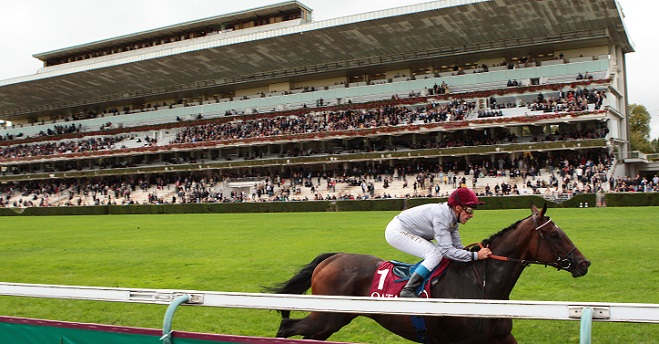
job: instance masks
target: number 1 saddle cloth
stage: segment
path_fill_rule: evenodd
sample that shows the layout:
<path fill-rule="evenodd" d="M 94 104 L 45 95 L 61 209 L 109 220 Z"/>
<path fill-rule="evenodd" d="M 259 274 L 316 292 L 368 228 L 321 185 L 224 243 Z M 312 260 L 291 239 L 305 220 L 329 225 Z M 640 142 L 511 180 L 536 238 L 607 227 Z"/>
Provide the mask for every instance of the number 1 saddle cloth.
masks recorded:
<path fill-rule="evenodd" d="M 398 297 L 401 291 L 409 279 L 420 262 L 416 264 L 409 264 L 396 261 L 384 261 L 378 267 L 374 275 L 371 286 L 369 295 L 372 297 Z M 419 287 L 417 294 L 421 293 L 421 297 L 430 298 L 430 289 L 432 285 L 436 284 L 443 275 L 451 260 L 444 257 L 438 266 L 433 270 L 428 278 Z"/>

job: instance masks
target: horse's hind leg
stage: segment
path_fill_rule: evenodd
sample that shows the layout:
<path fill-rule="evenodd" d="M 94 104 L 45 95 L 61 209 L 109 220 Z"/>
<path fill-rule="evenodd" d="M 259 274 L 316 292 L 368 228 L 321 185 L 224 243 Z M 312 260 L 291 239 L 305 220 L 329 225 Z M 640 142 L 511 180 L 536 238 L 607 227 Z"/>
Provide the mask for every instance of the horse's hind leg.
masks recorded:
<path fill-rule="evenodd" d="M 341 328 L 349 323 L 356 316 L 348 314 L 311 312 L 309 316 L 301 319 L 282 319 L 277 335 L 277 337 L 282 337 L 287 338 L 292 336 L 301 335 L 305 339 L 325 340 Z"/>

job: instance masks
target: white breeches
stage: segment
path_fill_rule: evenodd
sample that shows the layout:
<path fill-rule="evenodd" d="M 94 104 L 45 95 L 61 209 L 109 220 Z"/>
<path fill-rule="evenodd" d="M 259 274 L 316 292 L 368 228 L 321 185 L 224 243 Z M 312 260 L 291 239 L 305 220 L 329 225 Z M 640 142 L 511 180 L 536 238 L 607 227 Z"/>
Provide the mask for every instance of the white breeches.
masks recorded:
<path fill-rule="evenodd" d="M 440 263 L 442 256 L 439 249 L 434 243 L 411 233 L 404 229 L 400 221 L 396 217 L 386 226 L 385 235 L 386 241 L 395 248 L 407 253 L 423 259 L 422 265 L 430 271 L 431 271 Z"/>

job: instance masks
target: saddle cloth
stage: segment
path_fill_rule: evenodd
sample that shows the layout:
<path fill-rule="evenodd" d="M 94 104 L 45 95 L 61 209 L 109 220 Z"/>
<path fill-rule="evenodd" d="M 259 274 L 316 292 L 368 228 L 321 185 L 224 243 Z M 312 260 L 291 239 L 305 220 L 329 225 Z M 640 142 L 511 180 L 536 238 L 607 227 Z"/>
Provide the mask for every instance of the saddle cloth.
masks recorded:
<path fill-rule="evenodd" d="M 414 270 L 420 263 L 414 265 L 393 261 L 384 261 L 378 267 L 373 277 L 369 294 L 372 297 L 398 297 L 401 291 L 409 279 Z M 423 288 L 424 292 L 423 294 L 426 298 L 430 298 L 430 288 L 432 284 L 427 282 L 438 280 L 446 270 L 451 260 L 444 257 L 439 265 L 432 271 L 430 275 L 419 288 Z"/>

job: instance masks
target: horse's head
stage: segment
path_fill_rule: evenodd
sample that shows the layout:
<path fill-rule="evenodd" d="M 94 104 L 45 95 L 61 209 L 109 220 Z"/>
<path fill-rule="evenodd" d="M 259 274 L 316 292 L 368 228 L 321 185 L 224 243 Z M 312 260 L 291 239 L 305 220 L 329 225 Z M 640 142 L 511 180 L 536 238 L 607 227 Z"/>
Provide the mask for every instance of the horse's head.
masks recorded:
<path fill-rule="evenodd" d="M 534 236 L 538 238 L 529 242 L 529 252 L 537 262 L 543 263 L 549 265 L 571 272 L 573 277 L 579 277 L 586 274 L 591 263 L 577 248 L 563 230 L 554 223 L 555 222 L 545 215 L 547 208 L 546 203 L 540 211 L 535 205 L 531 206 L 532 215 L 527 219 L 534 227 Z"/>

